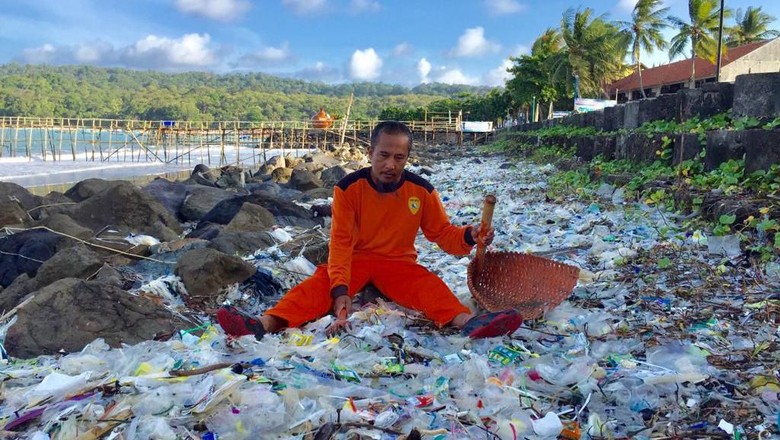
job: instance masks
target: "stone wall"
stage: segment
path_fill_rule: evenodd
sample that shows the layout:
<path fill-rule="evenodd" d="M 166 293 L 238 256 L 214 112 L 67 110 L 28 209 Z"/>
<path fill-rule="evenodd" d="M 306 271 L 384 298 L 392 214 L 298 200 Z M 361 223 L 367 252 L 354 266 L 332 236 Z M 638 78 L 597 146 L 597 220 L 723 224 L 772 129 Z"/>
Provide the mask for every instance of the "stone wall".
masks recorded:
<path fill-rule="evenodd" d="M 607 159 L 627 159 L 650 162 L 656 158 L 656 152 L 662 145 L 664 135 L 650 136 L 638 133 L 618 134 L 614 132 L 636 129 L 646 122 L 661 120 L 682 122 L 695 117 L 703 119 L 731 110 L 734 118 L 747 116 L 767 120 L 780 117 L 780 73 L 764 73 L 738 76 L 735 83 L 709 83 L 698 89 L 683 89 L 674 94 L 662 95 L 656 98 L 634 101 L 608 108 L 601 112 L 575 114 L 567 117 L 516 126 L 514 130 L 528 132 L 559 125 L 594 128 L 608 133 L 593 136 L 551 137 L 543 139 L 529 133 L 527 141 L 534 145 L 558 145 L 575 148 L 579 157 L 589 160 L 600 154 Z M 686 134 L 666 135 L 670 140 L 675 162 L 692 158 L 703 148 L 707 149 L 705 164 L 708 169 L 714 169 L 724 161 L 745 157 L 746 171 L 751 172 L 760 169 L 767 169 L 774 163 L 780 163 L 780 129 L 769 130 L 758 129 L 734 131 L 720 130 L 707 133 L 705 142 L 700 142 L 696 135 Z"/>

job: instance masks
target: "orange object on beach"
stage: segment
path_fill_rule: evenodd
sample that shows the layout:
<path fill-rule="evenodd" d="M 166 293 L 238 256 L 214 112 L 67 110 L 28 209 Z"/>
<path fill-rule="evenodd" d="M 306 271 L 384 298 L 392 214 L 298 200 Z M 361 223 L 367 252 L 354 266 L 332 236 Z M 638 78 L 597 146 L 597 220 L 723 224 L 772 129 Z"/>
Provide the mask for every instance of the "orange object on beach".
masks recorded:
<path fill-rule="evenodd" d="M 326 129 L 332 127 L 334 120 L 331 115 L 324 111 L 324 108 L 321 107 L 318 113 L 312 118 L 313 128 L 320 129 Z"/>

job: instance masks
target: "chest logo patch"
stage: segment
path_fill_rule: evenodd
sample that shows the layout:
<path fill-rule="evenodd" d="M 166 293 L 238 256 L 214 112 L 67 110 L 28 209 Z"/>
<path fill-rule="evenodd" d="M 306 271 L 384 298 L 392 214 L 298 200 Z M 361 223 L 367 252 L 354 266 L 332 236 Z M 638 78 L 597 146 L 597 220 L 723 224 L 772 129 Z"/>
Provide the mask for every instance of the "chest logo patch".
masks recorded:
<path fill-rule="evenodd" d="M 416 197 L 410 197 L 408 200 L 408 207 L 411 213 L 414 215 L 419 211 L 421 203 L 420 199 Z"/>

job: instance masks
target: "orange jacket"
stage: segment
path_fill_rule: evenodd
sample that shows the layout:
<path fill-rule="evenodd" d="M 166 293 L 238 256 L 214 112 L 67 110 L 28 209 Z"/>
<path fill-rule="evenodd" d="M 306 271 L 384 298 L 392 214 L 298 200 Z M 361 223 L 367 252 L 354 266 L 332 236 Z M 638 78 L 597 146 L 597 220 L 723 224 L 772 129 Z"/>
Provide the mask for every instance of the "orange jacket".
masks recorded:
<path fill-rule="evenodd" d="M 413 243 L 420 228 L 428 240 L 434 242 L 445 251 L 454 255 L 468 255 L 474 244 L 469 227 L 459 227 L 451 224 L 436 190 L 428 181 L 409 171 L 404 171 L 401 181 L 393 188 L 381 193 L 370 177 L 371 168 L 363 168 L 343 178 L 334 189 L 334 195 L 328 267 L 332 296 L 345 295 L 349 283 L 352 260 L 380 259 L 416 262 L 417 253 Z"/>

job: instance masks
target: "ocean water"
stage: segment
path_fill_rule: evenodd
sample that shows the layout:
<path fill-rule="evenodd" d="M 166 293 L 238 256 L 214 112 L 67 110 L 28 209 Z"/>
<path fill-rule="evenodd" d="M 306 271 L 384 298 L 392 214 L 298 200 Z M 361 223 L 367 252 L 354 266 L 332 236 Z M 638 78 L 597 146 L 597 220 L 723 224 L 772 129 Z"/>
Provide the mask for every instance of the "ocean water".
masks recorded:
<path fill-rule="evenodd" d="M 29 157 L 0 157 L 0 181 L 13 182 L 29 189 L 36 194 L 45 194 L 51 191 L 64 191 L 75 183 L 88 178 L 99 178 L 109 180 L 130 180 L 140 184 L 156 176 L 163 176 L 170 179 L 184 178 L 198 164 L 202 163 L 214 168 L 226 165 L 239 165 L 249 169 L 257 169 L 267 159 L 285 153 L 299 157 L 315 150 L 309 149 L 269 149 L 263 150 L 252 148 L 226 149 L 222 155 L 219 150 L 203 151 L 195 150 L 181 160 L 172 162 L 152 161 L 133 162 L 123 161 L 119 157 L 106 160 L 91 160 L 91 152 L 80 152 L 73 161 L 70 153 L 61 160 L 54 160 L 49 154 L 45 160 L 41 154 L 34 154 Z"/>

